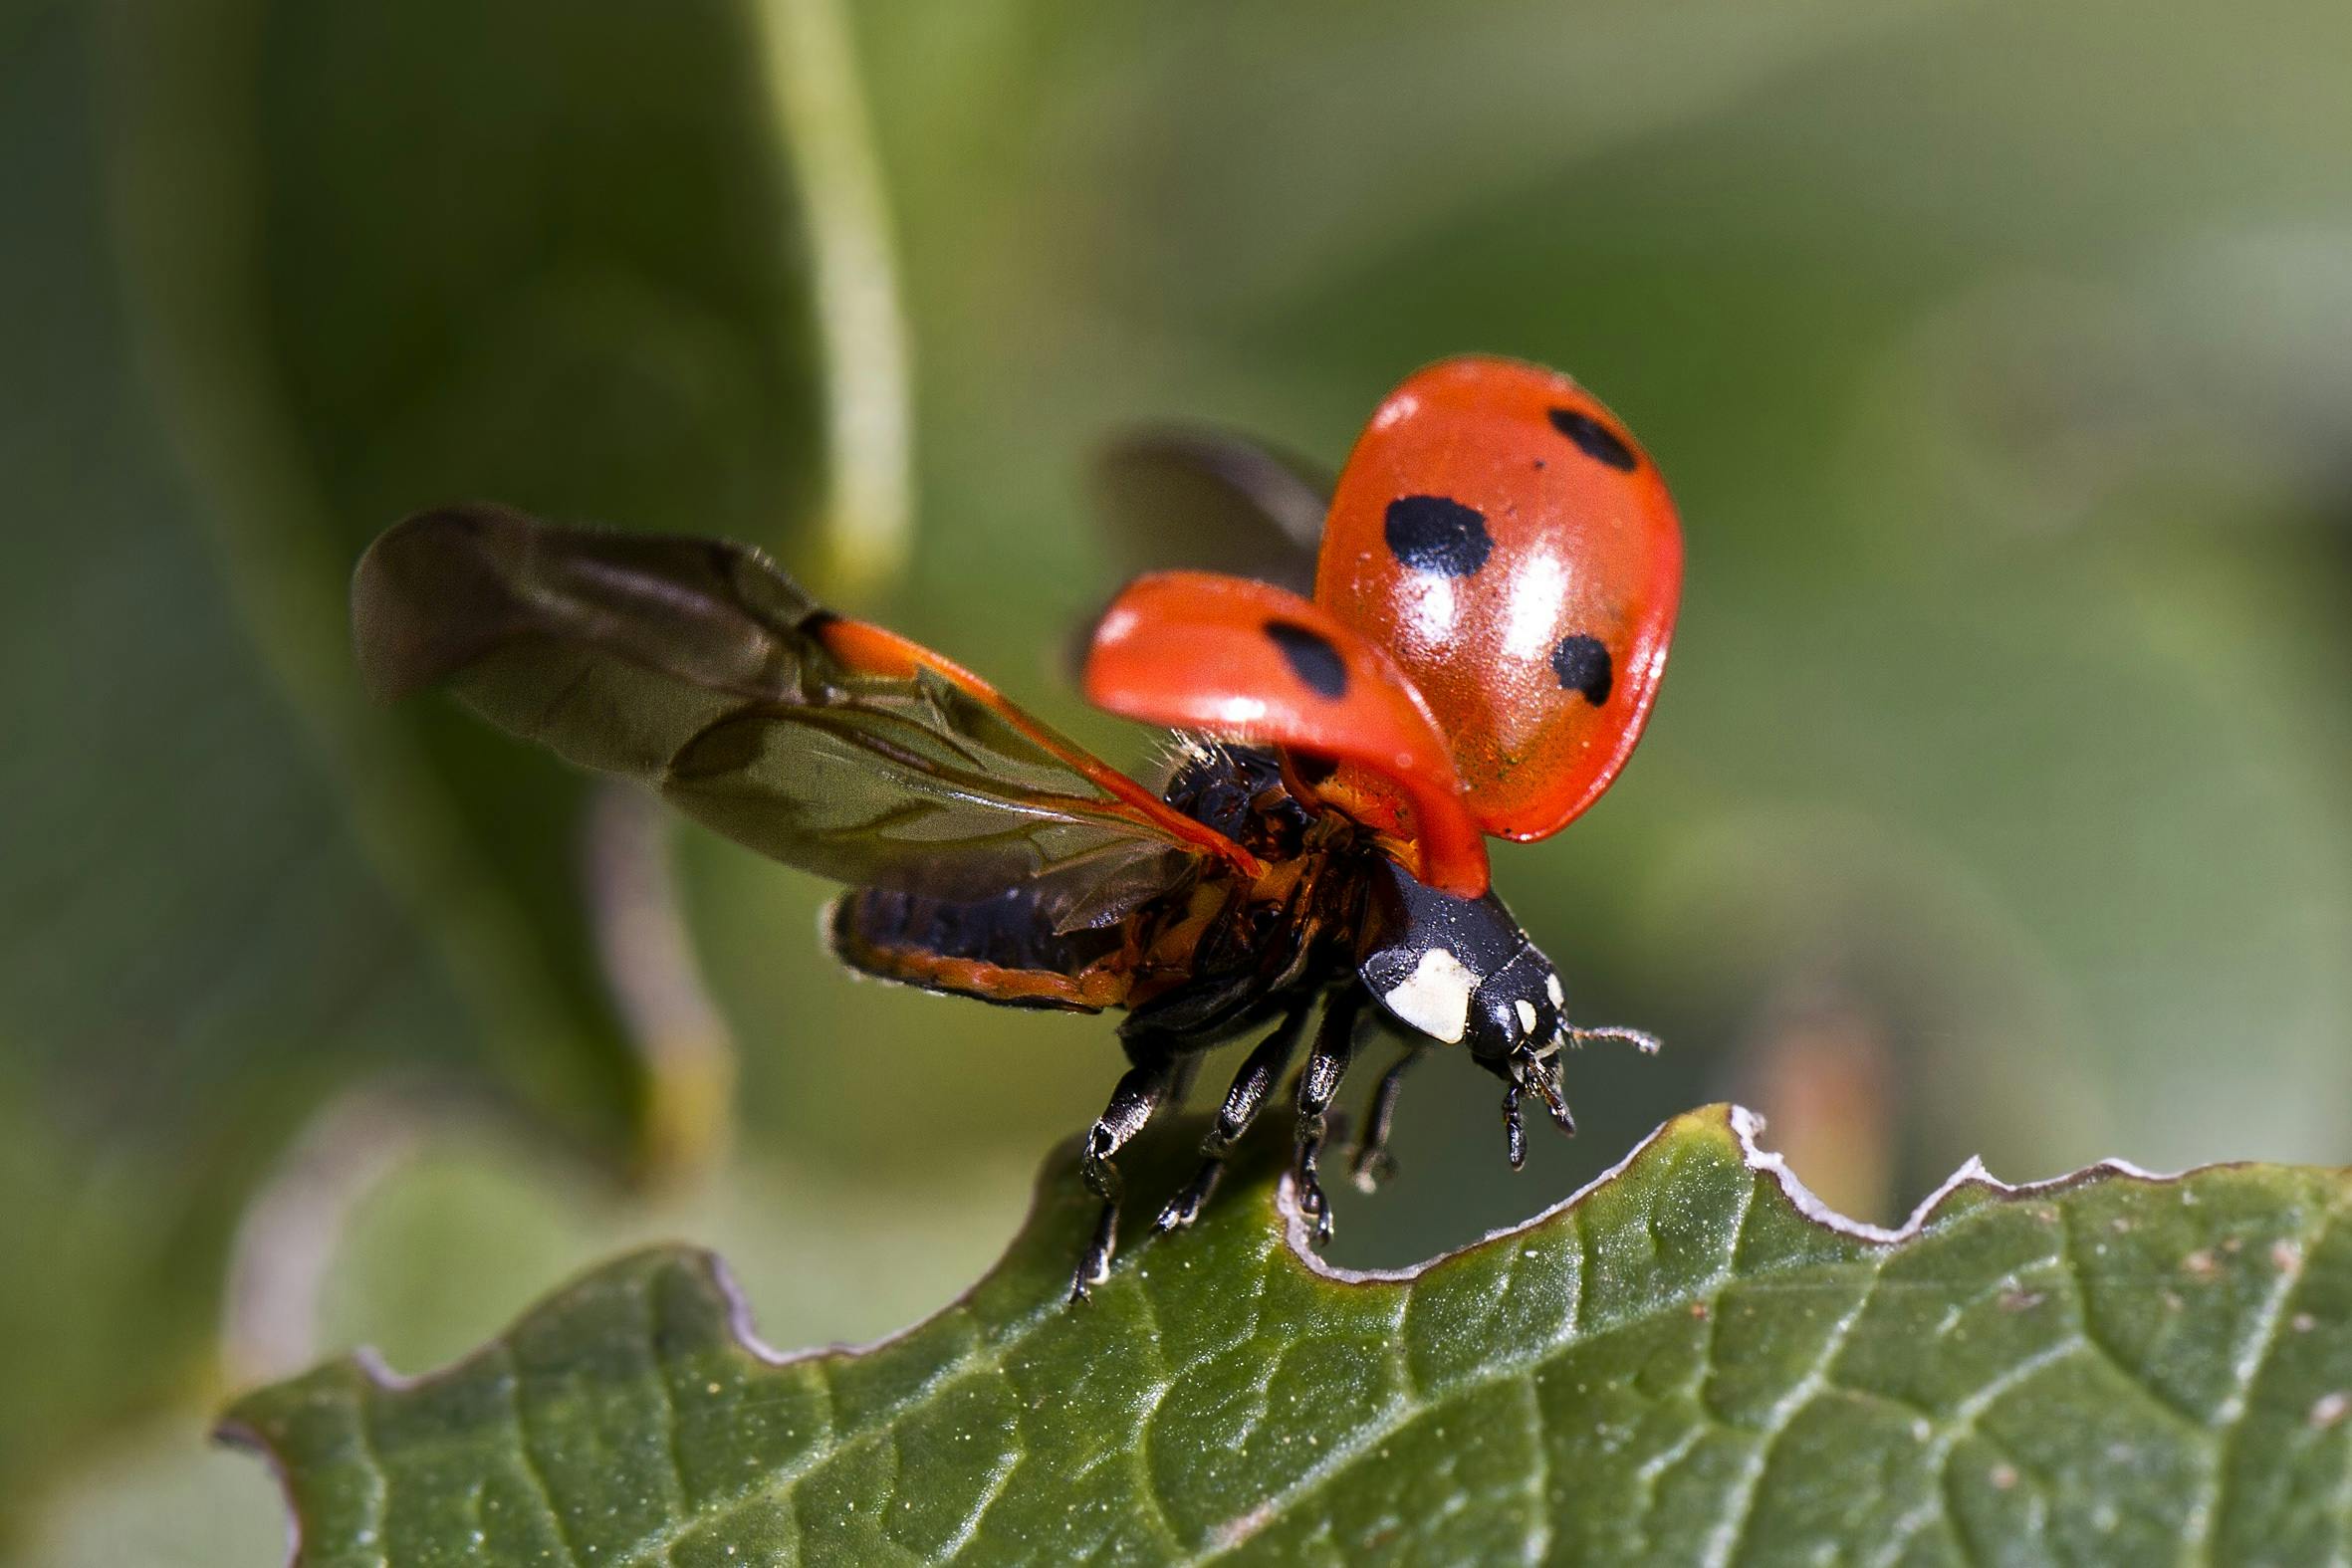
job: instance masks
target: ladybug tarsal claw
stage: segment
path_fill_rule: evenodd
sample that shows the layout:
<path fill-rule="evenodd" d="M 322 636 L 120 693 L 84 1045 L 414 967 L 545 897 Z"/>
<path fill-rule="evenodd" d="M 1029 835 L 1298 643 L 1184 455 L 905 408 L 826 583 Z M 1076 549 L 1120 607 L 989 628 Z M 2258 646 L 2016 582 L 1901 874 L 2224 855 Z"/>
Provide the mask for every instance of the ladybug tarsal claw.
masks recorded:
<path fill-rule="evenodd" d="M 1068 1301 L 1073 1305 L 1087 1300 L 1092 1288 L 1107 1282 L 1116 1222 L 1116 1207 L 1106 1204 L 1098 1219 L 1095 1232 L 1081 1259 L 1073 1279 Z"/>
<path fill-rule="evenodd" d="M 1165 1204 L 1154 1222 L 1154 1232 L 1165 1233 L 1191 1226 L 1197 1219 L 1216 1189 L 1223 1171 L 1222 1159 L 1212 1158 L 1205 1161 L 1191 1182 Z"/>
<path fill-rule="evenodd" d="M 1504 1103 L 1507 1157 L 1514 1172 L 1524 1169 L 1526 1157 L 1526 1139 L 1521 1107 L 1522 1084 L 1515 1080 L 1507 1090 Z"/>
<path fill-rule="evenodd" d="M 1298 1216 L 1306 1225 L 1308 1245 L 1318 1251 L 1327 1245 L 1333 1234 L 1333 1224 L 1329 1203 L 1316 1175 L 1311 1169 L 1294 1170 L 1292 1174 L 1293 1193 Z"/>

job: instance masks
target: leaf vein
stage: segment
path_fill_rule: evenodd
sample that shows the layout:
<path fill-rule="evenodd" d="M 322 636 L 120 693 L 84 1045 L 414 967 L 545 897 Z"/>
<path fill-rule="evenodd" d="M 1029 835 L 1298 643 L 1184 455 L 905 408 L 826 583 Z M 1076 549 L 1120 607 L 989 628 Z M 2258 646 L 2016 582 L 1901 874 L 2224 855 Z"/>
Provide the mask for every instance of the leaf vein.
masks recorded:
<path fill-rule="evenodd" d="M 384 1533 L 388 1524 L 389 1480 L 373 1432 L 373 1408 L 380 1386 L 373 1377 L 362 1377 L 354 1425 L 371 1482 L 369 1501 L 369 1538 L 377 1545 L 376 1561 L 380 1568 L 389 1568 L 388 1554 L 383 1550 Z"/>
<path fill-rule="evenodd" d="M 1749 1461 L 1736 1479 L 1725 1516 L 1710 1535 L 1702 1561 L 1710 1568 L 1721 1568 L 1731 1560 L 1751 1523 L 1762 1480 L 1776 1443 L 1798 1416 L 1828 1386 L 1828 1371 L 1871 1302 L 1884 1275 L 1884 1254 L 1879 1255 L 1866 1285 L 1851 1307 L 1833 1324 L 1808 1370 L 1768 1409 Z M 1729 1281 L 1728 1275 L 1710 1288 L 1717 1297 Z"/>
<path fill-rule="evenodd" d="M 642 1306 L 647 1353 L 651 1366 L 651 1378 L 659 1398 L 661 1413 L 658 1425 L 662 1439 L 663 1455 L 676 1498 L 676 1513 L 686 1514 L 692 1511 L 692 1494 L 683 1469 L 678 1447 L 679 1412 L 661 1353 L 656 1303 L 648 1280 L 640 1278 L 634 1286 Z"/>
<path fill-rule="evenodd" d="M 2277 1345 L 2287 1306 L 2304 1278 L 2304 1263 L 2325 1240 L 2334 1215 L 2323 1210 L 2315 1226 L 2296 1230 L 2294 1266 L 2275 1266 L 2272 1284 L 2257 1307 L 2248 1337 L 2232 1360 L 2233 1387 L 2217 1408 L 2209 1433 L 2208 1462 L 2199 1495 L 2187 1516 L 2187 1534 L 2182 1545 L 2184 1561 L 2201 1554 L 2209 1564 L 2213 1562 L 2213 1534 L 2225 1497 L 2227 1464 L 2233 1440 L 2242 1423 L 2254 1388 Z"/>
<path fill-rule="evenodd" d="M 1951 1455 L 1961 1439 L 1976 1432 L 1979 1419 L 2008 1392 L 2053 1364 L 2089 1349 L 2087 1339 L 2079 1334 L 2057 1340 L 2019 1360 L 1958 1402 L 1940 1420 L 1940 1425 L 1926 1454 L 1939 1491 L 1947 1485 Z M 1932 1495 L 1897 1521 L 1882 1549 L 1872 1558 L 1872 1568 L 1889 1568 L 1921 1530 L 1942 1516 Z"/>
<path fill-rule="evenodd" d="M 534 1428 L 522 1390 L 523 1380 L 521 1368 L 511 1348 L 502 1341 L 497 1343 L 497 1351 L 504 1364 L 506 1375 L 504 1382 L 519 1441 L 517 1447 L 523 1472 L 531 1481 L 548 1515 L 568 1562 L 579 1568 L 582 1555 L 535 1451 Z"/>
<path fill-rule="evenodd" d="M 1530 1565 L 1543 1563 L 1549 1555 L 1553 1538 L 1553 1527 L 1548 1506 L 1550 1465 L 1546 1427 L 1536 1386 L 1532 1378 L 1521 1378 L 1520 1386 L 1524 1393 L 1530 1459 L 1527 1486 L 1529 1512 L 1526 1559 Z"/>
<path fill-rule="evenodd" d="M 1135 1292 L 1142 1305 L 1144 1319 L 1149 1331 L 1152 1355 L 1158 1369 L 1158 1392 L 1138 1425 L 1133 1454 L 1138 1494 L 1147 1507 L 1150 1520 L 1172 1548 L 1180 1548 L 1180 1539 L 1159 1491 L 1150 1460 L 1150 1434 L 1175 1378 L 1168 1364 L 1163 1331 L 1151 1291 L 1137 1280 Z"/>

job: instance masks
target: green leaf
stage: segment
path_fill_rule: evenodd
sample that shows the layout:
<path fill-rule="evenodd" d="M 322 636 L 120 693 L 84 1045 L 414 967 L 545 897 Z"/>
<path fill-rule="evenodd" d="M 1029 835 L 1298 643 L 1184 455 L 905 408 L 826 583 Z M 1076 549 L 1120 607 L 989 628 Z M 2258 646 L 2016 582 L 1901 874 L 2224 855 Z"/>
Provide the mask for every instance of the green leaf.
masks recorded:
<path fill-rule="evenodd" d="M 424 495 L 539 494 L 616 521 L 698 524 L 781 547 L 824 522 L 833 559 L 888 563 L 893 440 L 847 449 L 838 404 L 876 425 L 873 367 L 840 364 L 852 336 L 801 247 L 828 245 L 809 180 L 826 178 L 828 212 L 859 200 L 840 145 L 859 110 L 823 0 L 796 0 L 792 19 L 727 0 L 663 7 L 311 5 L 294 0 L 188 0 L 188 4 L 15 6 L 0 27 L 0 198 L 13 222 L 0 262 L 0 668 L 9 739 L 0 784 L 0 1556 L 37 1510 L 37 1487 L 112 1428 L 169 1403 L 208 1406 L 219 1380 L 302 1365 L 312 1348 L 218 1333 L 231 1246 L 268 1242 L 240 1212 L 289 1139 L 325 1105 L 387 1076 L 488 1090 L 579 1148 L 654 1171 L 704 1152 L 725 1123 L 725 1034 L 681 1005 L 659 901 L 661 830 L 449 708 L 392 716 L 367 705 L 351 664 L 345 590 L 361 544 Z M 582 888 L 583 838 L 596 851 L 594 913 Z M 887 265 L 858 280 L 890 311 Z"/>
<path fill-rule="evenodd" d="M 268 1452 L 284 1474 L 312 1568 L 366 1564 L 1143 1561 L 1883 1561 L 2313 1562 L 2351 1541 L 2352 1185 L 2345 1172 L 2234 1165 L 2163 1179 L 2113 1165 L 2014 1190 L 1967 1167 L 1900 1232 L 1862 1228 L 1825 1213 L 1754 1139 L 1754 1118 L 1721 1106 L 1670 1122 L 1610 1176 L 1527 1225 L 1403 1274 L 1338 1274 L 1303 1255 L 1270 1141 L 1195 1232 L 1131 1245 L 1109 1285 L 1075 1309 L 1060 1300 L 1092 1210 L 1065 1153 L 1050 1165 L 1033 1219 L 1001 1265 L 938 1317 L 878 1346 L 782 1357 L 759 1347 L 721 1265 L 706 1253 L 666 1247 L 623 1258 L 561 1290 L 474 1358 L 415 1383 L 351 1358 L 245 1399 L 223 1430 Z M 1134 1159 L 1140 1184 L 1172 1179 L 1188 1156 L 1182 1139 L 1160 1139 Z"/>
<path fill-rule="evenodd" d="M 888 569 L 903 530 L 904 400 L 891 277 L 847 48 L 824 0 L 770 6 L 703 0 L 654 12 L 537 0 L 486 9 L 449 0 L 392 8 L 264 0 L 196 0 L 183 6 L 127 8 L 109 34 L 118 238 L 143 364 L 210 517 L 210 541 L 247 630 L 327 759 L 376 870 L 426 932 L 480 1027 L 482 1052 L 504 1089 L 578 1142 L 658 1167 L 709 1148 L 729 1071 L 723 1038 L 648 1022 L 628 966 L 605 961 L 611 905 L 583 896 L 583 871 L 628 854 L 599 837 L 598 792 L 438 709 L 385 716 L 365 704 L 351 665 L 343 588 L 362 546 L 387 524 L 424 506 L 483 495 L 645 529 L 698 529 L 780 547 L 820 536 L 807 553 L 843 575 Z M 860 267 L 849 307 L 840 273 Z"/>

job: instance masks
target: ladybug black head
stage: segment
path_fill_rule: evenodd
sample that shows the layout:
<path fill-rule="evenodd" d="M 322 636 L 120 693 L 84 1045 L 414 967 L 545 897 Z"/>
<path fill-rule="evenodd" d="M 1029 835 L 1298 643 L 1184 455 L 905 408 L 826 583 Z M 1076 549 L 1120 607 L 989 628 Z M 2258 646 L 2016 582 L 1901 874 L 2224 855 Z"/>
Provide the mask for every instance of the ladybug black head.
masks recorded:
<path fill-rule="evenodd" d="M 1381 925 L 1373 946 L 1359 965 L 1359 975 L 1383 1008 L 1399 1021 L 1439 1042 L 1464 1044 L 1478 1058 L 1493 1063 L 1513 1057 L 1548 1057 L 1565 1037 L 1564 998 L 1556 972 L 1498 898 L 1462 899 L 1431 889 L 1391 863 L 1381 881 L 1378 901 Z"/>

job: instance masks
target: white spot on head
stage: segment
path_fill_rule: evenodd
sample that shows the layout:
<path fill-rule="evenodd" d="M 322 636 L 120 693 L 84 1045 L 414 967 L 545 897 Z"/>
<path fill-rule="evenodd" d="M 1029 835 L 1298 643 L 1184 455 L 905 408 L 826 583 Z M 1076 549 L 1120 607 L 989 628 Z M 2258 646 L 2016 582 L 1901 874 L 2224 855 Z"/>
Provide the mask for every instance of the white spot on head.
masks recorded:
<path fill-rule="evenodd" d="M 1560 980 L 1555 972 L 1546 974 L 1545 983 L 1547 996 L 1555 1008 L 1564 1008 L 1564 995 Z"/>
<path fill-rule="evenodd" d="M 1520 1025 L 1520 1030 L 1523 1035 L 1533 1035 L 1537 1025 L 1537 1013 L 1532 1004 L 1524 999 L 1519 999 L 1514 1003 Z"/>
<path fill-rule="evenodd" d="M 1471 997 L 1481 979 L 1447 949 L 1434 946 L 1423 953 L 1413 973 L 1382 997 L 1383 1005 L 1402 1021 L 1444 1043 L 1459 1043 L 1465 1034 Z"/>

